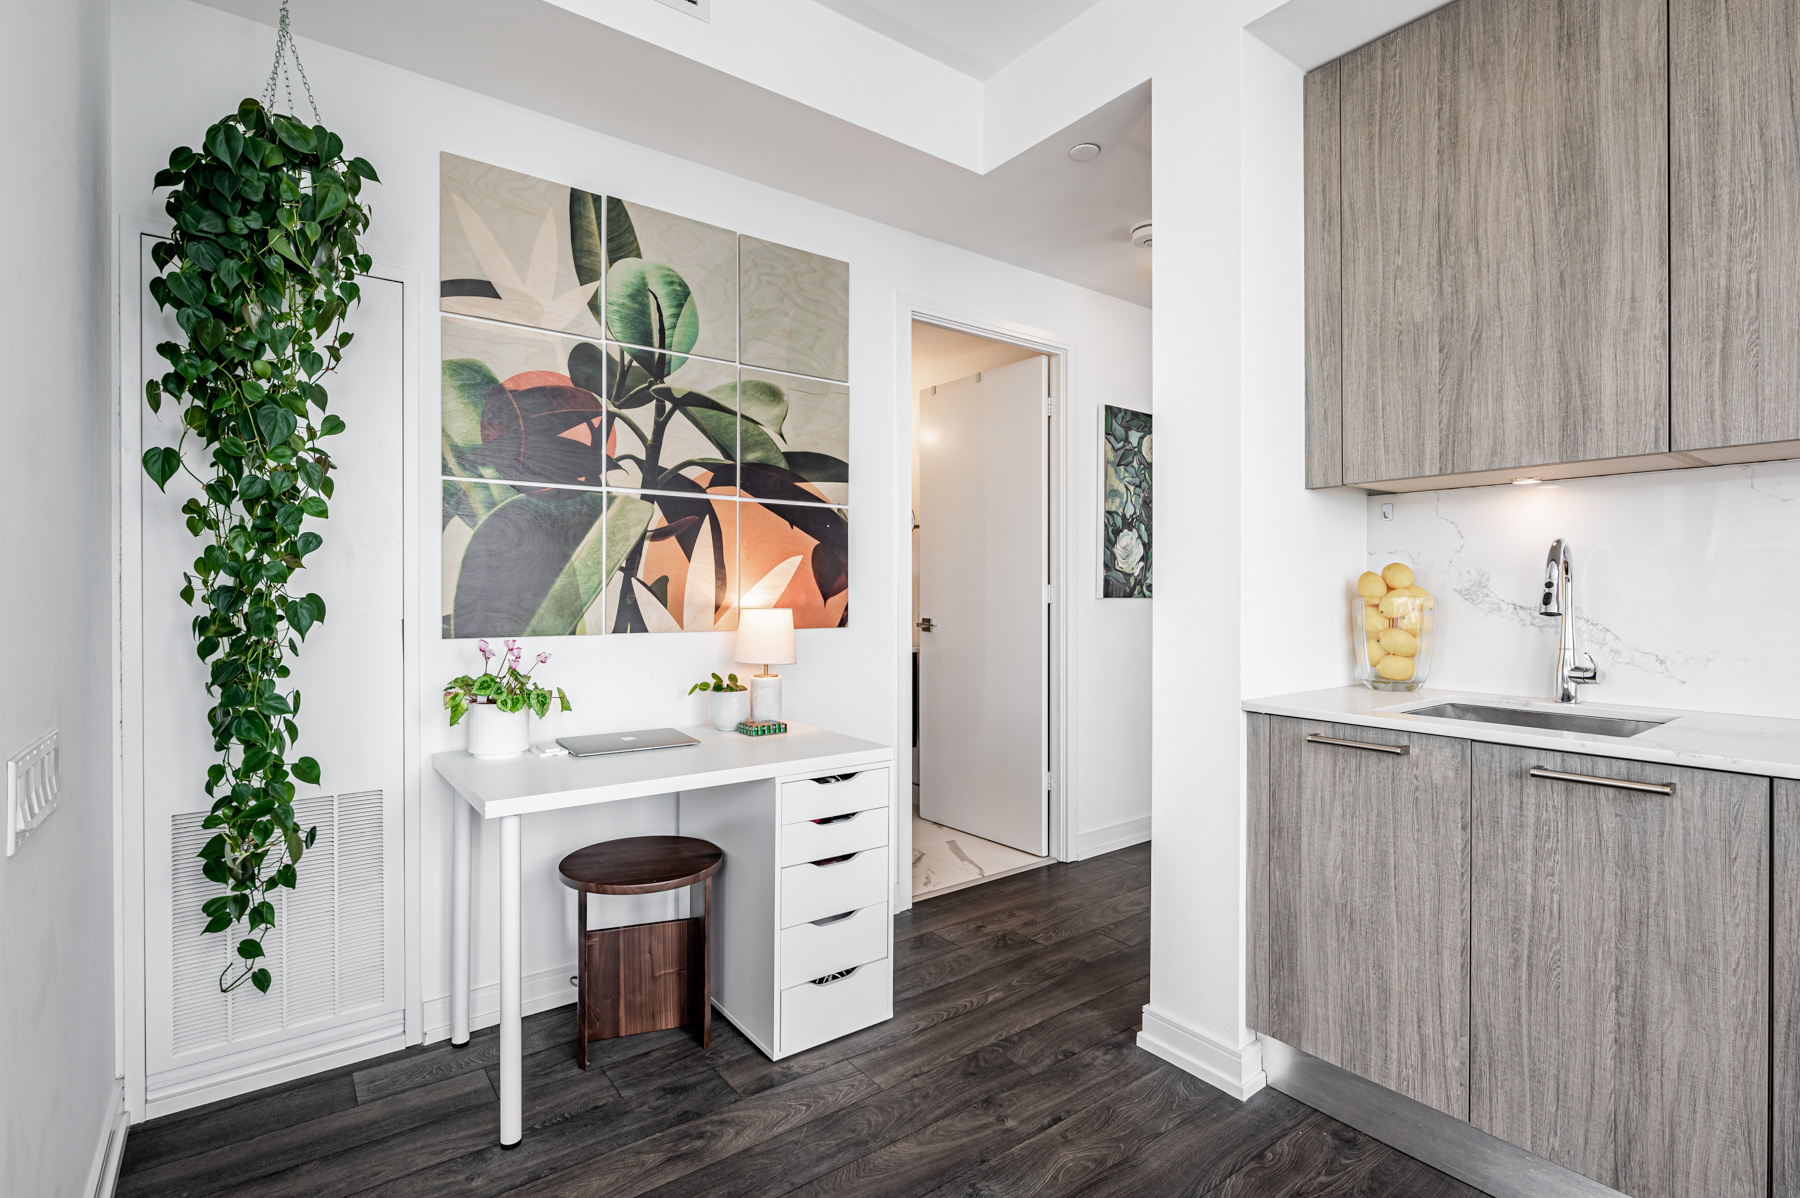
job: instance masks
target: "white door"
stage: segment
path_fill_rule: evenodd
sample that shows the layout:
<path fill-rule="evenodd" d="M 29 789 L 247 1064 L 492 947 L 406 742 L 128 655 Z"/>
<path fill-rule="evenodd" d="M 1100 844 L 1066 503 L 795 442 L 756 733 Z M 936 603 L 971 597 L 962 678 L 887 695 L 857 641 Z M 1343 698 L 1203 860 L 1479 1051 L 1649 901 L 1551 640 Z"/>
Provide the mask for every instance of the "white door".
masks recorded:
<path fill-rule="evenodd" d="M 920 655 L 919 804 L 923 818 L 1037 855 L 1047 854 L 1048 651 L 1047 357 L 1037 356 L 921 394 L 919 530 Z"/>
<path fill-rule="evenodd" d="M 247 984 L 224 996 L 216 984 L 241 934 L 202 935 L 201 904 L 220 889 L 203 877 L 195 853 L 213 833 L 199 827 L 211 803 L 202 786 L 213 754 L 207 723 L 206 667 L 195 654 L 190 609 L 177 594 L 202 544 L 188 534 L 179 506 L 197 489 L 185 474 L 172 479 L 165 494 L 139 472 L 139 588 L 125 599 L 140 621 L 143 692 L 132 705 L 142 714 L 145 1114 L 155 1117 L 330 1064 L 347 1052 L 381 1052 L 404 1043 L 403 898 L 404 683 L 401 628 L 403 612 L 403 285 L 368 277 L 348 325 L 356 334 L 338 371 L 325 379 L 331 407 L 348 425 L 328 446 L 337 466 L 330 519 L 315 526 L 325 541 L 295 581 L 300 592 L 317 591 L 327 602 L 327 618 L 313 628 L 290 664 L 303 700 L 297 750 L 319 760 L 323 786 L 298 785 L 295 807 L 303 825 L 318 827 L 317 841 L 300 862 L 298 889 L 279 891 L 276 928 L 265 941 L 275 982 L 266 996 Z M 140 376 L 159 377 L 167 368 L 154 346 L 181 336 L 171 314 L 144 299 Z M 142 446 L 174 444 L 179 430 L 172 402 L 156 416 L 140 403 Z M 155 275 L 148 236 L 141 243 L 139 287 Z"/>

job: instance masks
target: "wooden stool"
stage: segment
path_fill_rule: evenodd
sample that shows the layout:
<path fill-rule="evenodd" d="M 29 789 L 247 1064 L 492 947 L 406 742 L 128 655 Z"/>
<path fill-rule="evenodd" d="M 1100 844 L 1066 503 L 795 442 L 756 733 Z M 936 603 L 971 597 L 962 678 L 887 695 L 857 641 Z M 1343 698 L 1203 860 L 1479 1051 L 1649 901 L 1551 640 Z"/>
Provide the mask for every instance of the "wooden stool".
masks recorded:
<path fill-rule="evenodd" d="M 578 891 L 578 1064 L 586 1070 L 588 1042 L 697 1023 L 702 1046 L 710 1046 L 710 938 L 712 907 L 712 878 L 722 865 L 723 851 L 706 840 L 676 836 L 644 836 L 597 843 L 571 853 L 558 866 L 564 884 Z M 703 917 L 593 930 L 587 928 L 587 894 L 634 895 L 673 890 L 704 882 L 705 900 Z"/>

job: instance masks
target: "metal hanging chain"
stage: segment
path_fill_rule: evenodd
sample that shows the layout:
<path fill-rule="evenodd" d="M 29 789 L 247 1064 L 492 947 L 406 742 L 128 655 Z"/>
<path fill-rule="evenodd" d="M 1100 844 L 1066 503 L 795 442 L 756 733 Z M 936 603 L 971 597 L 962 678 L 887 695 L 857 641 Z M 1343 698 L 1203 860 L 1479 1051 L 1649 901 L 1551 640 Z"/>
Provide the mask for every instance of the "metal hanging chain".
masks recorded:
<path fill-rule="evenodd" d="M 263 100 L 265 111 L 274 112 L 278 78 L 284 88 L 287 102 L 287 110 L 291 115 L 295 111 L 287 60 L 291 57 L 293 67 L 301 79 L 305 96 L 311 108 L 315 125 L 322 123 L 290 26 L 289 0 L 281 0 L 274 60 L 264 91 Z"/>

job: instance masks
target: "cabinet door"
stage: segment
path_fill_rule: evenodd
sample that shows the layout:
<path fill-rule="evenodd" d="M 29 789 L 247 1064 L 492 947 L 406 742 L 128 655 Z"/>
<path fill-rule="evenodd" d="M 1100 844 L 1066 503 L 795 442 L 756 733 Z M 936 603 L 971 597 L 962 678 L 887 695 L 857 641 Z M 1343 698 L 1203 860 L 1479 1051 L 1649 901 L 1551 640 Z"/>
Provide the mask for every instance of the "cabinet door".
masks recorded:
<path fill-rule="evenodd" d="M 1340 59 L 1343 250 L 1343 476 L 1349 484 L 1664 452 L 1668 449 L 1667 13 L 1664 0 L 1458 0 Z"/>
<path fill-rule="evenodd" d="M 1800 372 L 1800 7 L 1791 0 L 1672 0 L 1670 6 L 1673 379 L 1672 418 L 1674 449 L 1686 450 L 1800 439 L 1800 408 L 1793 385 Z"/>
<path fill-rule="evenodd" d="M 1473 750 L 1473 1067 L 1470 1117 L 1475 1126 L 1637 1198 L 1752 1198 L 1767 1193 L 1770 784 L 1767 779 L 1475 743 Z M 1636 792 L 1592 782 L 1531 776 L 1534 767 L 1588 778 L 1674 785 L 1669 795 Z"/>
<path fill-rule="evenodd" d="M 1261 1032 L 1461 1119 L 1468 1111 L 1468 745 L 1463 740 L 1255 715 L 1251 724 L 1251 1025 Z"/>
<path fill-rule="evenodd" d="M 1800 783 L 1779 779 L 1775 784 L 1774 821 L 1774 987 L 1774 1069 L 1772 1189 L 1773 1198 L 1800 1198 Z"/>
<path fill-rule="evenodd" d="M 1339 62 L 1331 62 L 1306 75 L 1304 83 L 1304 135 L 1305 417 L 1305 484 L 1311 488 L 1337 486 L 1343 482 L 1341 431 L 1342 402 L 1342 300 L 1339 126 Z"/>

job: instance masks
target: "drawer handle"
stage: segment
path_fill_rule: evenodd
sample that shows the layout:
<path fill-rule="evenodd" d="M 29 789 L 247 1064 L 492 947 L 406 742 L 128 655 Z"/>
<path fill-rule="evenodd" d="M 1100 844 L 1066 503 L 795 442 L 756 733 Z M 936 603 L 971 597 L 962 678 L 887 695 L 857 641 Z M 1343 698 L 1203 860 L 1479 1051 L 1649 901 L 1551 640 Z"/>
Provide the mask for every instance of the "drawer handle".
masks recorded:
<path fill-rule="evenodd" d="M 817 986 L 825 986 L 851 976 L 861 967 L 857 966 L 811 980 L 810 984 Z"/>
<path fill-rule="evenodd" d="M 829 785 L 849 781 L 859 776 L 860 771 L 836 775 L 817 777 L 809 780 L 818 785 Z"/>
<path fill-rule="evenodd" d="M 850 853 L 838 856 L 812 861 L 811 865 L 822 868 L 837 865 L 852 860 L 859 853 Z"/>
<path fill-rule="evenodd" d="M 1409 755 L 1410 745 L 1392 745 L 1357 741 L 1332 737 L 1319 734 L 1307 734 L 1305 738 L 1306 742 L 1379 752 L 1395 755 Z"/>
<path fill-rule="evenodd" d="M 829 926 L 849 919 L 857 913 L 857 908 L 843 913 L 826 917 L 812 921 L 812 926 L 821 927 Z"/>
<path fill-rule="evenodd" d="M 853 819 L 860 812 L 851 812 L 812 820 L 811 822 L 817 825 L 830 825 Z"/>
<path fill-rule="evenodd" d="M 1675 783 L 1649 783 L 1557 771 L 1535 766 L 1529 769 L 1529 777 L 1551 780 L 1580 783 L 1662 796 L 1673 796 Z"/>

